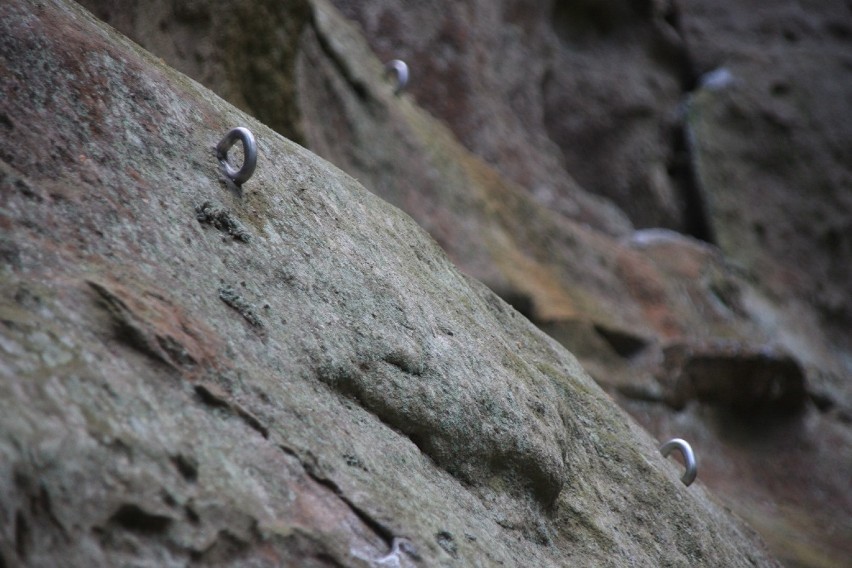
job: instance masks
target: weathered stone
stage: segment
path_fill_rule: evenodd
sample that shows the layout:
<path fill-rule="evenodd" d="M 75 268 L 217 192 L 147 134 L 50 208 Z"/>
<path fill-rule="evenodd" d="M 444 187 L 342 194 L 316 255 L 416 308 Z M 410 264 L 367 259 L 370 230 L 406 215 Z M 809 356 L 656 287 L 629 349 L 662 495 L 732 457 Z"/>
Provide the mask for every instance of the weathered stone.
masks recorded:
<path fill-rule="evenodd" d="M 607 350 L 579 352 L 585 366 L 639 422 L 662 439 L 677 436 L 690 440 L 699 457 L 701 476 L 734 510 L 754 524 L 785 564 L 793 566 L 828 566 L 840 564 L 849 556 L 851 502 L 847 495 L 848 476 L 843 473 L 852 467 L 849 374 L 844 369 L 842 352 L 833 348 L 829 332 L 818 324 L 815 315 L 799 302 L 783 302 L 758 292 L 743 276 L 743 271 L 725 260 L 718 249 L 688 242 L 672 233 L 639 232 L 632 245 L 640 248 L 655 269 L 639 272 L 637 263 L 627 274 L 635 274 L 648 317 L 676 331 L 626 359 Z M 692 311 L 680 302 L 692 304 Z"/>
<path fill-rule="evenodd" d="M 829 413 L 810 411 L 793 413 L 757 408 L 748 413 L 721 405 L 690 402 L 680 412 L 673 412 L 664 404 L 635 398 L 619 397 L 621 403 L 642 423 L 661 436 L 679 436 L 689 441 L 697 454 L 699 478 L 724 497 L 725 502 L 758 531 L 785 566 L 839 566 L 848 558 L 850 526 L 848 512 L 852 504 L 847 490 L 850 462 L 848 425 Z"/>
<path fill-rule="evenodd" d="M 377 59 L 358 30 L 325 2 L 191 3 L 86 3 L 138 42 L 278 130 L 332 160 L 374 192 L 410 213 L 467 273 L 477 277 L 578 355 L 588 372 L 658 437 L 684 436 L 692 440 L 704 465 L 701 476 L 734 510 L 756 524 L 785 562 L 816 566 L 838 564 L 851 553 L 852 531 L 844 472 L 851 467 L 849 451 L 852 410 L 849 357 L 842 317 L 845 285 L 844 262 L 818 268 L 822 244 L 844 242 L 831 232 L 815 246 L 796 244 L 796 264 L 788 265 L 745 240 L 720 240 L 723 251 L 671 231 L 641 230 L 618 242 L 600 233 L 623 234 L 630 229 L 624 214 L 591 198 L 560 172 L 578 154 L 601 162 L 572 164 L 595 191 L 633 191 L 620 206 L 666 225 L 688 211 L 682 230 L 713 237 L 720 201 L 698 185 L 741 167 L 743 204 L 754 176 L 780 163 L 787 179 L 809 188 L 786 163 L 783 140 L 743 133 L 712 110 L 733 103 L 762 132 L 764 99 L 752 96 L 737 62 L 759 60 L 763 51 L 778 55 L 772 66 L 747 65 L 749 81 L 799 65 L 812 48 L 842 65 L 842 17 L 835 2 L 803 10 L 778 1 L 745 15 L 738 6 L 662 3 L 640 10 L 622 3 L 525 6 L 455 1 L 434 9 L 384 5 L 380 25 L 371 24 L 378 0 L 343 7 L 370 32 L 367 39 L 383 57 Z M 806 375 L 804 408 L 784 420 L 760 410 L 750 419 L 705 397 L 687 399 L 682 411 L 673 411 L 671 383 L 663 369 L 663 346 L 675 343 L 698 353 L 722 343 L 733 347 L 720 383 L 738 391 L 730 376 L 751 380 L 749 356 L 765 348 L 790 352 Z M 222 346 L 200 347 L 183 329 L 199 325 L 191 311 L 175 311 L 181 303 L 101 277 L 88 279 L 119 299 L 104 322 L 126 346 L 191 374 L 209 364 L 206 353 Z M 779 94 L 805 89 L 802 112 L 837 116 L 836 102 L 849 87 L 830 65 L 809 64 L 773 89 Z M 201 232 L 247 254 L 253 250 L 255 229 L 241 209 L 221 196 L 204 195 L 189 205 L 210 212 Z M 242 277 L 214 283 L 219 305 L 261 341 L 270 333 L 269 303 Z M 794 169 L 801 174 L 812 161 L 823 165 L 814 180 L 845 175 L 824 157 L 847 138 L 842 120 L 796 121 L 794 141 L 808 150 Z M 414 87 L 424 76 L 417 68 L 444 60 L 459 73 L 427 72 L 419 90 L 396 97 L 381 62 L 406 51 L 406 37 L 422 47 L 422 60 L 412 65 Z M 231 401 L 215 383 L 195 384 L 194 395 L 266 436 L 270 430 L 250 407 Z M 558 59 L 550 77 L 548 121 L 543 120 L 537 85 L 521 83 Z M 514 146 L 516 151 L 488 154 L 491 167 L 455 140 L 461 119 L 480 117 L 461 138 L 477 153 Z M 21 269 L 22 249 L 3 232 L 0 236 L 0 261 Z M 324 376 L 329 383 L 361 393 L 365 381 L 332 368 Z M 449 95 L 427 104 L 453 128 L 445 128 L 419 108 L 424 88 Z M 678 112 L 672 78 L 693 94 L 690 115 Z M 743 458 L 740 439 L 795 440 L 795 444 L 769 443 Z M 44 189 L 17 178 L 12 187 L 34 200 L 45 199 Z M 817 217 L 842 221 L 849 210 L 840 199 Z M 767 212 L 762 198 L 734 213 L 747 224 L 749 215 Z M 458 536 L 435 537 L 441 550 L 459 552 Z M 799 211 L 801 191 L 783 197 L 786 209 Z M 818 267 L 815 288 L 799 266 Z M 405 33 L 393 44 L 386 40 L 401 21 Z M 595 131 L 601 136 L 572 138 L 571 129 Z M 810 239 L 810 229 L 785 235 L 785 239 Z M 433 24 L 459 33 L 430 36 Z M 440 109 L 444 102 L 462 109 L 452 117 Z M 646 95 L 651 84 L 663 87 L 652 102 Z M 563 147 L 555 148 L 548 137 L 563 136 Z M 204 142 L 213 146 L 224 130 Z M 363 463 L 351 453 L 345 463 Z M 842 259 L 841 245 L 829 254 Z M 630 116 L 631 107 L 649 111 Z M 50 361 L 67 356 L 50 352 Z M 499 132 L 503 140 L 484 140 Z"/>
<path fill-rule="evenodd" d="M 837 348 L 848 353 L 852 347 L 848 331 L 852 325 L 852 263 L 841 260 L 852 258 L 852 126 L 843 117 L 852 99 L 850 44 L 852 37 L 849 4 L 839 0 L 821 3 L 818 10 L 785 0 L 775 0 L 754 11 L 734 1 L 724 10 L 715 2 L 697 2 L 683 12 L 685 38 L 700 73 L 727 73 L 726 82 L 702 85 L 689 98 L 688 125 L 699 182 L 706 197 L 708 215 L 724 254 L 750 272 L 759 286 L 784 303 L 804 303 L 818 318 L 820 328 Z"/>
<path fill-rule="evenodd" d="M 795 359 L 788 354 L 775 352 L 771 349 L 744 352 L 738 344 L 700 346 L 677 344 L 665 347 L 662 366 L 666 374 L 663 381 L 670 386 L 669 400 L 676 408 L 683 408 L 687 401 L 693 400 L 725 406 L 740 412 L 768 411 L 793 412 L 801 410 L 807 401 L 804 372 Z"/>
<path fill-rule="evenodd" d="M 688 230 L 686 192 L 677 163 L 678 108 L 688 73 L 683 41 L 673 24 L 668 3 L 616 1 L 553 1 L 534 6 L 514 0 L 482 1 L 438 1 L 403 11 L 387 0 L 331 0 L 346 15 L 360 23 L 371 46 L 381 58 L 402 57 L 412 68 L 411 93 L 427 110 L 447 123 L 464 145 L 545 204 L 567 216 L 617 235 L 629 229 L 616 215 L 625 215 L 638 227 L 661 226 Z"/>
<path fill-rule="evenodd" d="M 0 69 L 4 78 L 0 110 L 0 189 L 5 250 L 0 301 L 0 553 L 3 565 L 109 565 L 370 566 L 382 562 L 400 565 L 775 565 L 751 532 L 714 502 L 699 483 L 687 489 L 657 452 L 655 442 L 612 404 L 569 354 L 480 284 L 460 274 L 431 239 L 407 216 L 372 195 L 350 177 L 226 103 L 100 24 L 74 3 L 14 1 L 0 4 Z M 261 155 L 254 177 L 238 191 L 220 176 L 213 147 L 234 124 L 252 129 Z M 252 237 L 240 243 L 201 226 L 195 208 L 209 200 L 219 201 Z"/>
<path fill-rule="evenodd" d="M 237 4 L 224 0 L 195 0 L 176 2 L 169 0 L 129 0 L 118 4 L 108 1 L 86 0 L 81 3 L 102 19 L 122 31 L 133 30 L 131 37 L 145 48 L 167 61 L 171 66 L 196 79 L 236 106 L 257 117 L 275 130 L 298 142 L 303 142 L 300 127 L 301 120 L 294 78 L 294 70 L 300 35 L 311 19 L 310 1 L 306 0 L 264 0 Z"/>

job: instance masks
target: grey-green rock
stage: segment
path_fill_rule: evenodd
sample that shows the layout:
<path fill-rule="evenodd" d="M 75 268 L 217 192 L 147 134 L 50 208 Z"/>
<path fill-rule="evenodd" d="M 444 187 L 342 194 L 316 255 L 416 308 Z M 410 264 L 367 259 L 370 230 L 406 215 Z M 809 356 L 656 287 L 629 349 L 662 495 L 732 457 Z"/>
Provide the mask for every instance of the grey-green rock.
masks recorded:
<path fill-rule="evenodd" d="M 0 5 L 2 247 L 0 314 L 0 556 L 3 566 L 112 565 L 355 566 L 774 565 L 755 535 L 714 501 L 701 484 L 681 486 L 678 466 L 659 457 L 656 442 L 615 406 L 569 354 L 486 288 L 459 273 L 429 236 L 404 214 L 374 196 L 347 175 L 238 110 L 104 26 L 73 3 L 16 0 Z M 256 136 L 261 157 L 254 177 L 238 190 L 220 175 L 213 147 L 235 125 L 248 126 Z M 234 224 L 200 223 L 199 209 L 227 216 Z M 235 239 L 230 225 L 251 237 Z"/>

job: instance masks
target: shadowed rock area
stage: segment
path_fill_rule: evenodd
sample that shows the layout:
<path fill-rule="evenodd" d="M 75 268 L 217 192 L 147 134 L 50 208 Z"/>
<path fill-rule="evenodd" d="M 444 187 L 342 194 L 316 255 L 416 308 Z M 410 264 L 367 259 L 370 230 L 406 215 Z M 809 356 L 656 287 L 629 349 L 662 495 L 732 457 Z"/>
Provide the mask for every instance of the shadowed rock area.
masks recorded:
<path fill-rule="evenodd" d="M 114 34 L 88 31 L 95 24 L 65 4 L 14 3 L 3 48 L 2 142 L 5 295 L 4 373 L 18 398 L 8 397 L 8 480 L 24 498 L 4 509 L 1 560 L 51 564 L 33 553 L 92 529 L 75 559 L 90 566 L 99 546 L 107 564 L 156 555 L 150 564 L 481 565 L 748 565 L 769 563 L 739 536 L 714 550 L 734 530 L 703 493 L 702 481 L 757 528 L 786 565 L 834 566 L 852 553 L 848 475 L 852 462 L 849 323 L 848 232 L 848 129 L 830 116 L 851 89 L 841 81 L 845 40 L 839 2 L 805 14 L 779 0 L 760 11 L 677 3 L 562 2 L 533 7 L 518 2 L 336 3 L 353 23 L 324 1 L 210 2 L 84 2 L 101 18 L 275 130 L 330 160 L 425 227 L 461 271 L 487 284 L 521 314 L 454 269 L 405 216 L 365 193 L 356 182 L 256 123 Z M 609 406 L 570 355 L 531 328 L 522 315 L 570 349 L 591 376 L 658 438 L 687 437 L 699 453 L 699 485 L 657 486 L 654 444 Z M 250 125 L 262 147 L 258 173 L 239 191 L 218 175 L 213 148 L 228 127 Z M 88 521 L 68 524 L 79 501 L 57 501 L 72 479 L 92 479 Z M 395 97 L 381 62 L 401 55 L 413 69 L 410 93 Z M 807 210 L 812 222 L 787 231 L 786 216 L 801 209 L 801 187 L 819 187 Z M 769 48 L 784 84 L 760 74 Z M 42 425 L 41 413 L 56 423 L 35 436 L 16 417 Z M 663 492 L 687 491 L 673 518 Z M 148 420 L 116 420 L 123 407 Z M 45 450 L 27 454 L 33 435 Z"/>

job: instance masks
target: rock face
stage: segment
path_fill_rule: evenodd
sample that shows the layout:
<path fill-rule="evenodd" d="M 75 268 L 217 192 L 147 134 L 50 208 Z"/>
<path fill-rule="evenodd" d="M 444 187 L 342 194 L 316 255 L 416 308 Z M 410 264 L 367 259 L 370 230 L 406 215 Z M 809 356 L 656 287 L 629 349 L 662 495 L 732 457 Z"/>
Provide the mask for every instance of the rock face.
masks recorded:
<path fill-rule="evenodd" d="M 756 8 L 738 1 L 703 1 L 555 0 L 532 6 L 517 0 L 435 0 L 416 9 L 401 9 L 390 0 L 331 0 L 348 16 L 360 24 L 373 50 L 382 58 L 401 57 L 412 65 L 411 92 L 420 104 L 447 123 L 463 144 L 550 207 L 612 233 L 617 227 L 596 222 L 600 217 L 582 213 L 577 189 L 568 180 L 575 179 L 587 192 L 613 201 L 638 228 L 666 227 L 719 244 L 727 256 L 749 270 L 764 288 L 788 301 L 805 299 L 842 349 L 851 351 L 848 331 L 852 325 L 851 263 L 836 260 L 852 257 L 852 128 L 844 118 L 852 98 L 850 47 L 852 32 L 849 2 L 834 0 L 807 6 L 791 0 L 771 0 Z"/>
<path fill-rule="evenodd" d="M 337 68 L 314 56 L 300 83 L 310 146 L 413 215 L 467 272 L 481 279 L 578 356 L 590 374 L 659 438 L 687 434 L 708 458 L 702 477 L 761 532 L 789 565 L 832 566 L 852 555 L 852 509 L 845 472 L 852 468 L 852 349 L 849 339 L 852 282 L 849 239 L 852 130 L 841 109 L 852 97 L 848 68 L 848 7 L 838 1 L 808 11 L 791 2 L 774 2 L 754 14 L 749 6 L 694 3 L 561 2 L 535 8 L 514 2 L 436 2 L 419 9 L 401 9 L 386 1 L 333 3 L 362 26 L 364 41 L 318 3 L 317 36 L 350 39 L 324 42 Z M 366 40 L 382 60 L 400 56 L 412 66 L 411 96 L 447 124 L 461 142 L 495 169 L 488 175 L 452 176 L 456 163 L 481 165 L 451 142 L 412 143 L 406 128 L 419 131 L 405 98 L 386 115 L 358 102 L 357 89 L 340 77 L 356 77 L 367 92 L 379 70 L 362 44 Z M 626 230 L 602 203 L 583 200 L 565 170 L 591 192 L 615 202 L 636 226 L 671 227 L 705 242 L 656 228 L 637 231 L 613 240 Z M 335 102 L 312 114 L 318 84 L 337 93 Z M 437 156 L 422 168 L 423 156 Z"/>
<path fill-rule="evenodd" d="M 410 213 L 464 272 L 482 281 L 575 354 L 592 377 L 658 438 L 686 437 L 699 453 L 699 478 L 759 531 L 787 565 L 837 566 L 852 554 L 848 473 L 852 465 L 849 321 L 848 239 L 848 122 L 831 119 L 847 93 L 842 3 L 808 11 L 776 1 L 754 14 L 742 6 L 561 2 L 526 7 L 516 2 L 434 2 L 413 7 L 373 0 L 335 3 L 351 22 L 325 1 L 199 2 L 87 2 L 88 7 L 139 43 L 276 130 L 332 161 L 384 199 Z M 101 69 L 100 82 L 57 80 L 41 93 L 21 78 L 45 66 L 15 44 L 19 29 L 4 43 L 5 69 L 19 69 L 0 123 L 11 135 L 4 140 L 4 199 L 35 199 L 49 215 L 4 207 L 32 243 L 58 242 L 95 266 L 72 262 L 53 280 L 31 267 L 56 245 L 23 249 L 18 231 L 0 242 L 17 288 L 8 294 L 13 313 L 55 313 L 29 297 L 35 273 L 65 295 L 32 292 L 74 315 L 55 337 L 7 340 L 8 350 L 47 352 L 89 326 L 108 354 L 79 339 L 103 361 L 140 352 L 144 376 L 181 376 L 186 399 L 253 430 L 284 452 L 292 480 L 272 490 L 258 472 L 236 482 L 241 491 L 299 495 L 298 508 L 282 496 L 269 514 L 211 526 L 218 513 L 199 514 L 196 499 L 228 512 L 200 471 L 233 482 L 235 467 L 265 472 L 245 447 L 236 462 L 224 462 L 213 448 L 206 457 L 162 442 L 157 469 L 184 477 L 199 494 L 163 482 L 163 508 L 145 508 L 149 500 L 119 499 L 91 525 L 103 543 L 126 549 L 149 542 L 208 563 L 267 547 L 303 566 L 310 555 L 357 564 L 347 527 L 371 540 L 373 562 L 397 546 L 399 562 L 543 564 L 618 564 L 627 556 L 649 565 L 746 561 L 667 550 L 658 538 L 685 538 L 636 506 L 636 498 L 658 514 L 657 497 L 610 497 L 637 483 L 634 469 L 596 470 L 598 460 L 636 465 L 607 447 L 615 436 L 605 404 L 572 398 L 540 376 L 570 377 L 594 394 L 572 359 L 528 327 L 504 304 L 456 272 L 397 212 L 363 194 L 327 165 L 271 134 L 188 81 L 139 54 L 152 84 L 168 83 L 168 105 L 154 87 L 131 89 L 82 44 L 67 66 L 79 77 Z M 237 121 L 263 131 L 259 173 L 238 193 L 216 176 L 212 146 Z M 86 373 L 106 385 L 114 374 L 132 403 L 169 418 L 176 390 L 140 391 L 112 366 L 102 371 L 87 355 Z M 381 62 L 404 57 L 413 70 L 409 93 L 396 97 Z M 446 482 L 441 499 L 385 503 L 433 484 L 425 459 Z M 373 455 L 376 447 L 397 448 L 371 428 L 375 419 L 410 441 L 410 454 Z M 33 521 L 24 507 L 5 536 L 30 553 Z M 50 117 L 78 117 L 53 133 L 43 115 L 30 114 L 62 94 L 69 108 Z M 21 4 L 15 12 L 78 21 L 77 11 Z M 153 470 L 137 472 L 140 450 L 111 479 L 159 478 Z M 164 426 L 148 421 L 112 443 L 120 448 Z M 82 190 L 105 185 L 122 189 L 95 208 Z M 149 200 L 155 189 L 163 210 L 137 209 L 126 192 Z M 789 231 L 791 211 L 827 221 Z M 187 223 L 164 250 L 159 224 Z M 137 155 L 117 155 L 105 136 L 131 142 Z M 29 146 L 15 141 L 29 123 L 40 125 Z M 558 515 L 570 478 L 576 500 Z M 21 483 L 30 496 L 41 491 L 30 472 Z M 441 506 L 453 511 L 455 525 L 438 523 Z M 804 209 L 801 187 L 820 188 Z M 43 377 L 81 373 L 60 366 Z M 480 532 L 457 528 L 485 518 Z M 174 513 L 182 508 L 193 527 L 191 532 Z M 151 133 L 163 139 L 153 161 Z M 153 361 L 181 371 L 147 370 Z M 201 430 L 221 431 L 193 414 Z M 486 310 L 485 320 L 456 312 Z M 244 444 L 238 432 L 220 443 Z M 200 143 L 205 152 L 180 156 Z M 339 398 L 317 403 L 317 392 Z M 116 98 L 105 112 L 104 92 Z M 24 471 L 42 471 L 46 458 Z M 450 492 L 455 482 L 471 494 Z M 198 123 L 209 133 L 198 142 Z"/>
<path fill-rule="evenodd" d="M 411 92 L 424 107 L 447 122 L 462 142 L 507 177 L 531 191 L 540 201 L 576 219 L 595 223 L 583 201 L 597 195 L 599 203 L 615 202 L 637 227 L 661 226 L 685 229 L 686 204 L 682 189 L 668 171 L 676 168 L 677 101 L 682 97 L 688 73 L 685 47 L 672 19 L 674 7 L 665 2 L 591 1 L 550 1 L 533 6 L 516 0 L 450 2 L 440 1 L 411 10 L 394 9 L 394 2 L 333 0 L 343 13 L 360 23 L 374 50 L 383 58 L 402 57 L 413 65 Z"/>
<path fill-rule="evenodd" d="M 571 355 L 487 289 L 456 270 L 438 247 L 409 217 L 374 196 L 348 176 L 166 66 L 71 3 L 14 1 L 0 5 L 2 228 L 0 410 L 0 555 L 2 566 L 183 566 L 646 565 L 775 565 L 754 536 L 712 499 L 700 483 L 687 489 L 678 482 L 679 470 L 659 457 L 655 442 L 606 397 Z M 249 126 L 257 138 L 260 158 L 255 176 L 239 189 L 221 176 L 213 147 L 233 125 Z"/>

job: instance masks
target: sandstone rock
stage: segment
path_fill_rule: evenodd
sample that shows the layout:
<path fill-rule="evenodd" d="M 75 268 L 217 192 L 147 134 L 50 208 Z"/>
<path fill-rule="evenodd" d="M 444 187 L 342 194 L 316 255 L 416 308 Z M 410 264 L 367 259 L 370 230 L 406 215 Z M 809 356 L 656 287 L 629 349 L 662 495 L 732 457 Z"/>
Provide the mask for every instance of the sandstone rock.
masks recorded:
<path fill-rule="evenodd" d="M 804 373 L 795 359 L 785 353 L 777 353 L 767 349 L 759 351 L 742 351 L 738 345 L 711 345 L 698 349 L 692 345 L 675 344 L 664 348 L 664 360 L 662 366 L 667 375 L 663 380 L 670 385 L 670 400 L 675 407 L 682 408 L 690 399 L 725 406 L 739 412 L 753 412 L 757 410 L 790 412 L 802 409 L 807 400 Z"/>
<path fill-rule="evenodd" d="M 344 13 L 360 23 L 374 50 L 382 57 L 399 56 L 412 62 L 413 76 L 411 92 L 425 108 L 448 123 L 463 143 L 543 202 L 573 218 L 585 221 L 611 232 L 616 227 L 598 224 L 595 216 L 587 214 L 589 195 L 605 198 L 595 208 L 612 201 L 639 227 L 663 226 L 690 231 L 694 229 L 688 161 L 684 162 L 678 107 L 692 77 L 684 41 L 677 29 L 675 7 L 669 2 L 585 1 L 558 1 L 532 6 L 513 0 L 490 2 L 436 2 L 417 10 L 400 10 L 385 0 L 354 1 L 333 0 Z"/>
<path fill-rule="evenodd" d="M 457 272 L 433 241 L 404 214 L 370 194 L 355 180 L 226 103 L 105 27 L 73 3 L 16 1 L 0 4 L 0 68 L 4 77 L 0 111 L 0 177 L 3 237 L 0 391 L 0 557 L 4 566 L 181 565 L 298 566 L 443 565 L 775 565 L 753 534 L 715 502 L 699 483 L 687 489 L 656 451 L 656 443 L 611 403 L 571 356 L 483 286 Z M 247 125 L 257 136 L 260 159 L 255 177 L 238 189 L 221 177 L 213 147 L 233 125 Z M 240 223 L 200 223 L 198 210 L 235 220 Z M 231 226 L 240 226 L 251 238 L 235 240 Z"/>
<path fill-rule="evenodd" d="M 852 89 L 848 77 L 849 9 L 843 1 L 827 2 L 817 9 L 779 0 L 755 10 L 740 4 L 699 3 L 557 2 L 533 10 L 516 2 L 443 2 L 438 9 L 400 10 L 384 0 L 354 2 L 335 0 L 335 5 L 361 24 L 373 49 L 383 57 L 403 56 L 427 76 L 410 88 L 417 101 L 448 123 L 464 144 L 530 191 L 555 170 L 546 157 L 564 153 L 561 165 L 588 190 L 609 196 L 640 226 L 668 226 L 720 244 L 726 257 L 771 299 L 772 309 L 759 300 L 750 306 L 752 317 L 789 330 L 770 332 L 796 357 L 840 377 L 849 377 L 850 263 L 837 260 L 852 257 L 850 196 L 852 131 L 842 117 Z M 537 175 L 524 174 L 516 163 L 536 164 Z M 522 145 L 512 151 L 494 149 Z"/>
<path fill-rule="evenodd" d="M 372 191 L 408 212 L 434 237 L 463 271 L 481 280 L 577 355 L 589 373 L 659 438 L 690 435 L 700 454 L 727 466 L 705 478 L 733 509 L 753 520 L 787 563 L 814 566 L 836 564 L 851 554 L 850 502 L 838 496 L 848 492 L 837 473 L 850 470 L 852 393 L 843 308 L 848 289 L 842 236 L 813 241 L 814 230 L 806 226 L 764 248 L 750 232 L 751 215 L 784 220 L 787 211 L 814 210 L 815 230 L 824 218 L 841 228 L 850 209 L 834 184 L 818 195 L 789 191 L 769 210 L 762 193 L 751 202 L 752 187 L 767 187 L 764 173 L 779 165 L 786 178 L 772 177 L 772 189 L 790 182 L 810 188 L 810 180 L 845 179 L 830 154 L 843 145 L 845 121 L 831 120 L 847 86 L 831 69 L 842 64 L 842 16 L 834 3 L 806 13 L 779 1 L 746 15 L 739 6 L 657 3 L 640 10 L 625 3 L 567 3 L 533 8 L 512 3 L 446 3 L 435 9 L 378 2 L 335 3 L 367 30 L 366 38 L 325 2 L 262 3 L 234 8 L 227 2 L 129 4 L 126 9 L 92 0 L 85 2 L 127 34 L 248 111 L 342 167 Z M 789 353 L 805 378 L 788 413 L 774 407 L 746 421 L 731 394 L 749 394 L 742 384 L 767 384 L 755 359 L 761 353 Z M 700 392 L 691 387 L 674 397 L 676 381 L 665 367 L 667 346 L 711 357 L 722 373 L 705 373 Z M 574 177 L 614 198 L 640 224 L 664 224 L 720 242 L 722 249 L 672 231 L 648 229 L 631 233 L 622 213 L 591 198 L 563 173 L 568 162 Z M 261 311 L 233 285 L 224 283 L 216 289 L 220 299 L 259 333 L 269 332 Z M 411 93 L 396 97 L 381 62 L 400 55 L 412 62 Z M 220 203 L 194 203 L 228 241 L 243 222 Z M 804 114 L 823 118 L 797 121 L 790 135 L 772 131 L 772 118 Z M 785 89 L 809 93 L 794 110 L 777 106 Z M 784 85 L 768 101 L 761 91 L 790 61 Z M 769 440 L 746 460 L 737 439 Z M 250 64 L 264 73 L 248 82 L 236 71 Z M 819 47 L 834 67 L 807 63 Z M 527 79 L 549 73 L 547 93 Z M 722 186 L 731 171 L 737 176 L 736 194 Z M 0 241 L 3 257 L 17 258 L 11 243 Z M 448 129 L 420 109 L 420 102 L 448 123 Z M 806 156 L 787 164 L 787 146 Z M 764 52 L 773 54 L 773 66 L 760 66 Z M 805 209 L 795 199 L 815 195 Z M 784 260 L 787 242 L 796 259 Z M 356 393 L 364 385 L 346 379 Z M 250 41 L 233 30 L 249 30 Z M 772 443 L 785 437 L 796 443 Z"/>
<path fill-rule="evenodd" d="M 707 198 L 707 211 L 722 250 L 729 258 L 750 272 L 757 284 L 782 304 L 802 304 L 818 317 L 819 327 L 836 349 L 849 353 L 852 322 L 852 263 L 841 260 L 852 258 L 852 129 L 842 118 L 852 98 L 852 84 L 839 78 L 850 76 L 850 6 L 843 2 L 827 2 L 817 10 L 808 10 L 792 2 L 776 1 L 753 13 L 734 2 L 726 11 L 699 2 L 685 14 L 685 25 L 692 52 L 700 54 L 701 70 L 726 69 L 732 79 L 722 88 L 699 88 L 689 99 L 688 126 L 694 147 L 698 180 Z"/>
<path fill-rule="evenodd" d="M 120 4 L 87 0 L 81 3 L 119 30 L 133 30 L 131 37 L 145 48 L 163 58 L 172 66 L 202 83 L 238 107 L 261 119 L 275 130 L 298 142 L 302 142 L 301 123 L 294 73 L 300 35 L 312 17 L 308 0 L 266 0 L 236 4 L 222 0 L 173 2 L 168 0 L 129 0 Z"/>
<path fill-rule="evenodd" d="M 785 566 L 842 566 L 848 556 L 850 527 L 848 520 L 850 507 L 848 471 L 850 465 L 848 424 L 829 414 L 810 410 L 788 413 L 769 408 L 755 408 L 748 412 L 718 404 L 687 403 L 682 411 L 676 412 L 657 402 L 619 396 L 620 403 L 645 426 L 660 436 L 677 435 L 689 440 L 698 455 L 700 479 L 720 495 L 724 495 L 725 502 L 758 531 Z"/>

